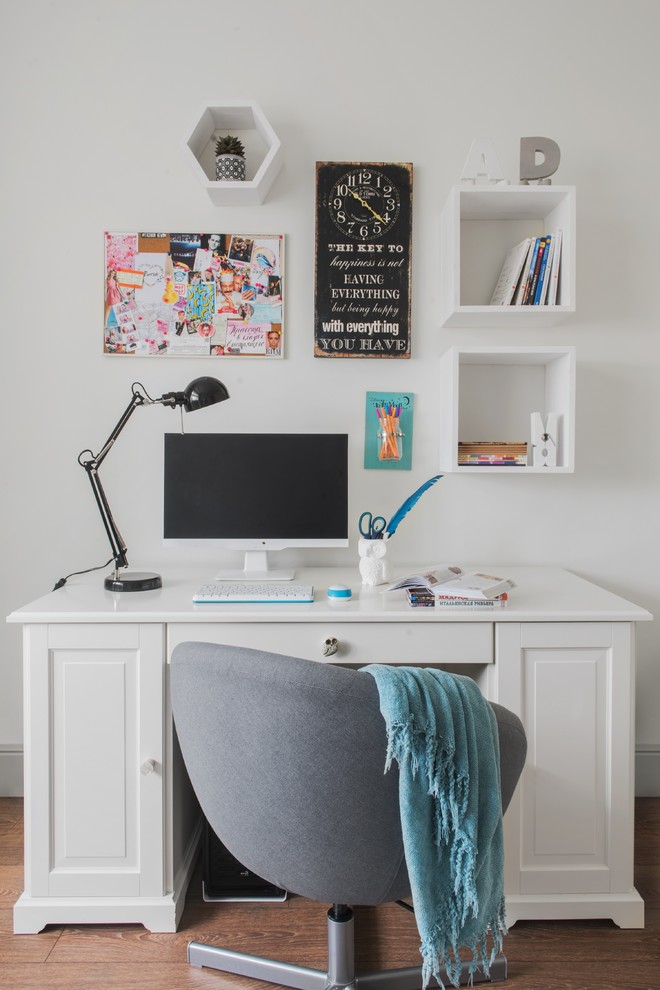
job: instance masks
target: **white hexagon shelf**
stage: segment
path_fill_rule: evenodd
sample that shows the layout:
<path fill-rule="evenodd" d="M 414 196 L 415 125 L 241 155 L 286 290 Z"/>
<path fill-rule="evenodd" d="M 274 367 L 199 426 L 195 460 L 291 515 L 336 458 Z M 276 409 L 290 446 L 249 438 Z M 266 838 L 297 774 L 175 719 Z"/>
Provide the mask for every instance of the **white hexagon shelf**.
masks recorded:
<path fill-rule="evenodd" d="M 184 146 L 184 152 L 193 170 L 208 193 L 214 205 L 252 205 L 262 203 L 281 167 L 283 157 L 281 144 L 261 108 L 255 102 L 235 100 L 204 106 L 198 115 L 196 123 Z M 227 134 L 235 135 L 243 142 L 246 153 L 246 179 L 241 181 L 215 181 L 215 142 L 218 137 Z"/>

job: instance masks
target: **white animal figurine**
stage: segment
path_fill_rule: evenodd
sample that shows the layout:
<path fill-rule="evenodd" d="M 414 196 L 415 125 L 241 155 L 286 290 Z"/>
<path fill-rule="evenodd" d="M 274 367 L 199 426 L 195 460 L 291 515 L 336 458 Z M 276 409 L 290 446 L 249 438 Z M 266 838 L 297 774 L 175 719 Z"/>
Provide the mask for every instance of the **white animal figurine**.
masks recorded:
<path fill-rule="evenodd" d="M 360 559 L 359 568 L 363 585 L 374 586 L 389 582 L 391 578 L 389 565 L 386 559 L 387 544 L 384 539 L 374 539 L 360 538 L 358 546 Z"/>

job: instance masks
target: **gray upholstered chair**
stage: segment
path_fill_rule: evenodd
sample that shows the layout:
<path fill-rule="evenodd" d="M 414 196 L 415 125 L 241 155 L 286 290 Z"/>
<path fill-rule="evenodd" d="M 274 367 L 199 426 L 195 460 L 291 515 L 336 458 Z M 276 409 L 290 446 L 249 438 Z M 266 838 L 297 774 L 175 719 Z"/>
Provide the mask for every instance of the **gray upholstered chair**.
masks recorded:
<path fill-rule="evenodd" d="M 375 680 L 366 672 L 256 650 L 187 642 L 174 649 L 171 666 L 171 689 L 175 724 L 190 778 L 207 819 L 229 851 L 253 872 L 288 891 L 332 905 L 328 913 L 328 970 L 323 972 L 194 942 L 188 948 L 190 963 L 308 990 L 352 986 L 410 990 L 422 985 L 420 966 L 354 977 L 352 905 L 374 905 L 410 896 L 399 821 L 398 776 L 396 765 L 385 775 L 386 733 Z M 508 806 L 524 762 L 527 742 L 518 717 L 496 705 L 501 754 L 501 786 L 503 807 Z M 505 978 L 507 961 L 501 955 L 491 968 L 491 979 Z"/>

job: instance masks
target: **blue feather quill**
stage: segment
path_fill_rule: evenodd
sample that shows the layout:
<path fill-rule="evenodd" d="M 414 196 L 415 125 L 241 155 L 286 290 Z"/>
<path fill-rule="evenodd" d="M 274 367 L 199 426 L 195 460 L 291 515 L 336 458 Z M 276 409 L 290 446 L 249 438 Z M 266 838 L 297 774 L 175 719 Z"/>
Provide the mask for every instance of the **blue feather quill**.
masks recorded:
<path fill-rule="evenodd" d="M 437 475 L 428 480 L 423 484 L 410 496 L 405 501 L 393 515 L 387 524 L 384 534 L 385 538 L 390 538 L 394 533 L 403 519 L 410 511 L 418 501 L 424 492 L 438 481 L 443 475 Z"/>

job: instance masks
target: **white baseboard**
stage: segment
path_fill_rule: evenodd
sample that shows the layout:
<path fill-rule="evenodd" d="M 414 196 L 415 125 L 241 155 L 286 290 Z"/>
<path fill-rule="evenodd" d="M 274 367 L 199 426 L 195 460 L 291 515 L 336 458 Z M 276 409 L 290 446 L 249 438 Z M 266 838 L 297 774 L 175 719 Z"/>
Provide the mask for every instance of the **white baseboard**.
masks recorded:
<path fill-rule="evenodd" d="M 635 755 L 635 796 L 640 797 L 660 797 L 660 745 L 637 747 Z"/>
<path fill-rule="evenodd" d="M 24 789 L 23 780 L 23 750 L 21 745 L 4 744 L 0 745 L 0 796 L 7 797 L 23 796 Z"/>

